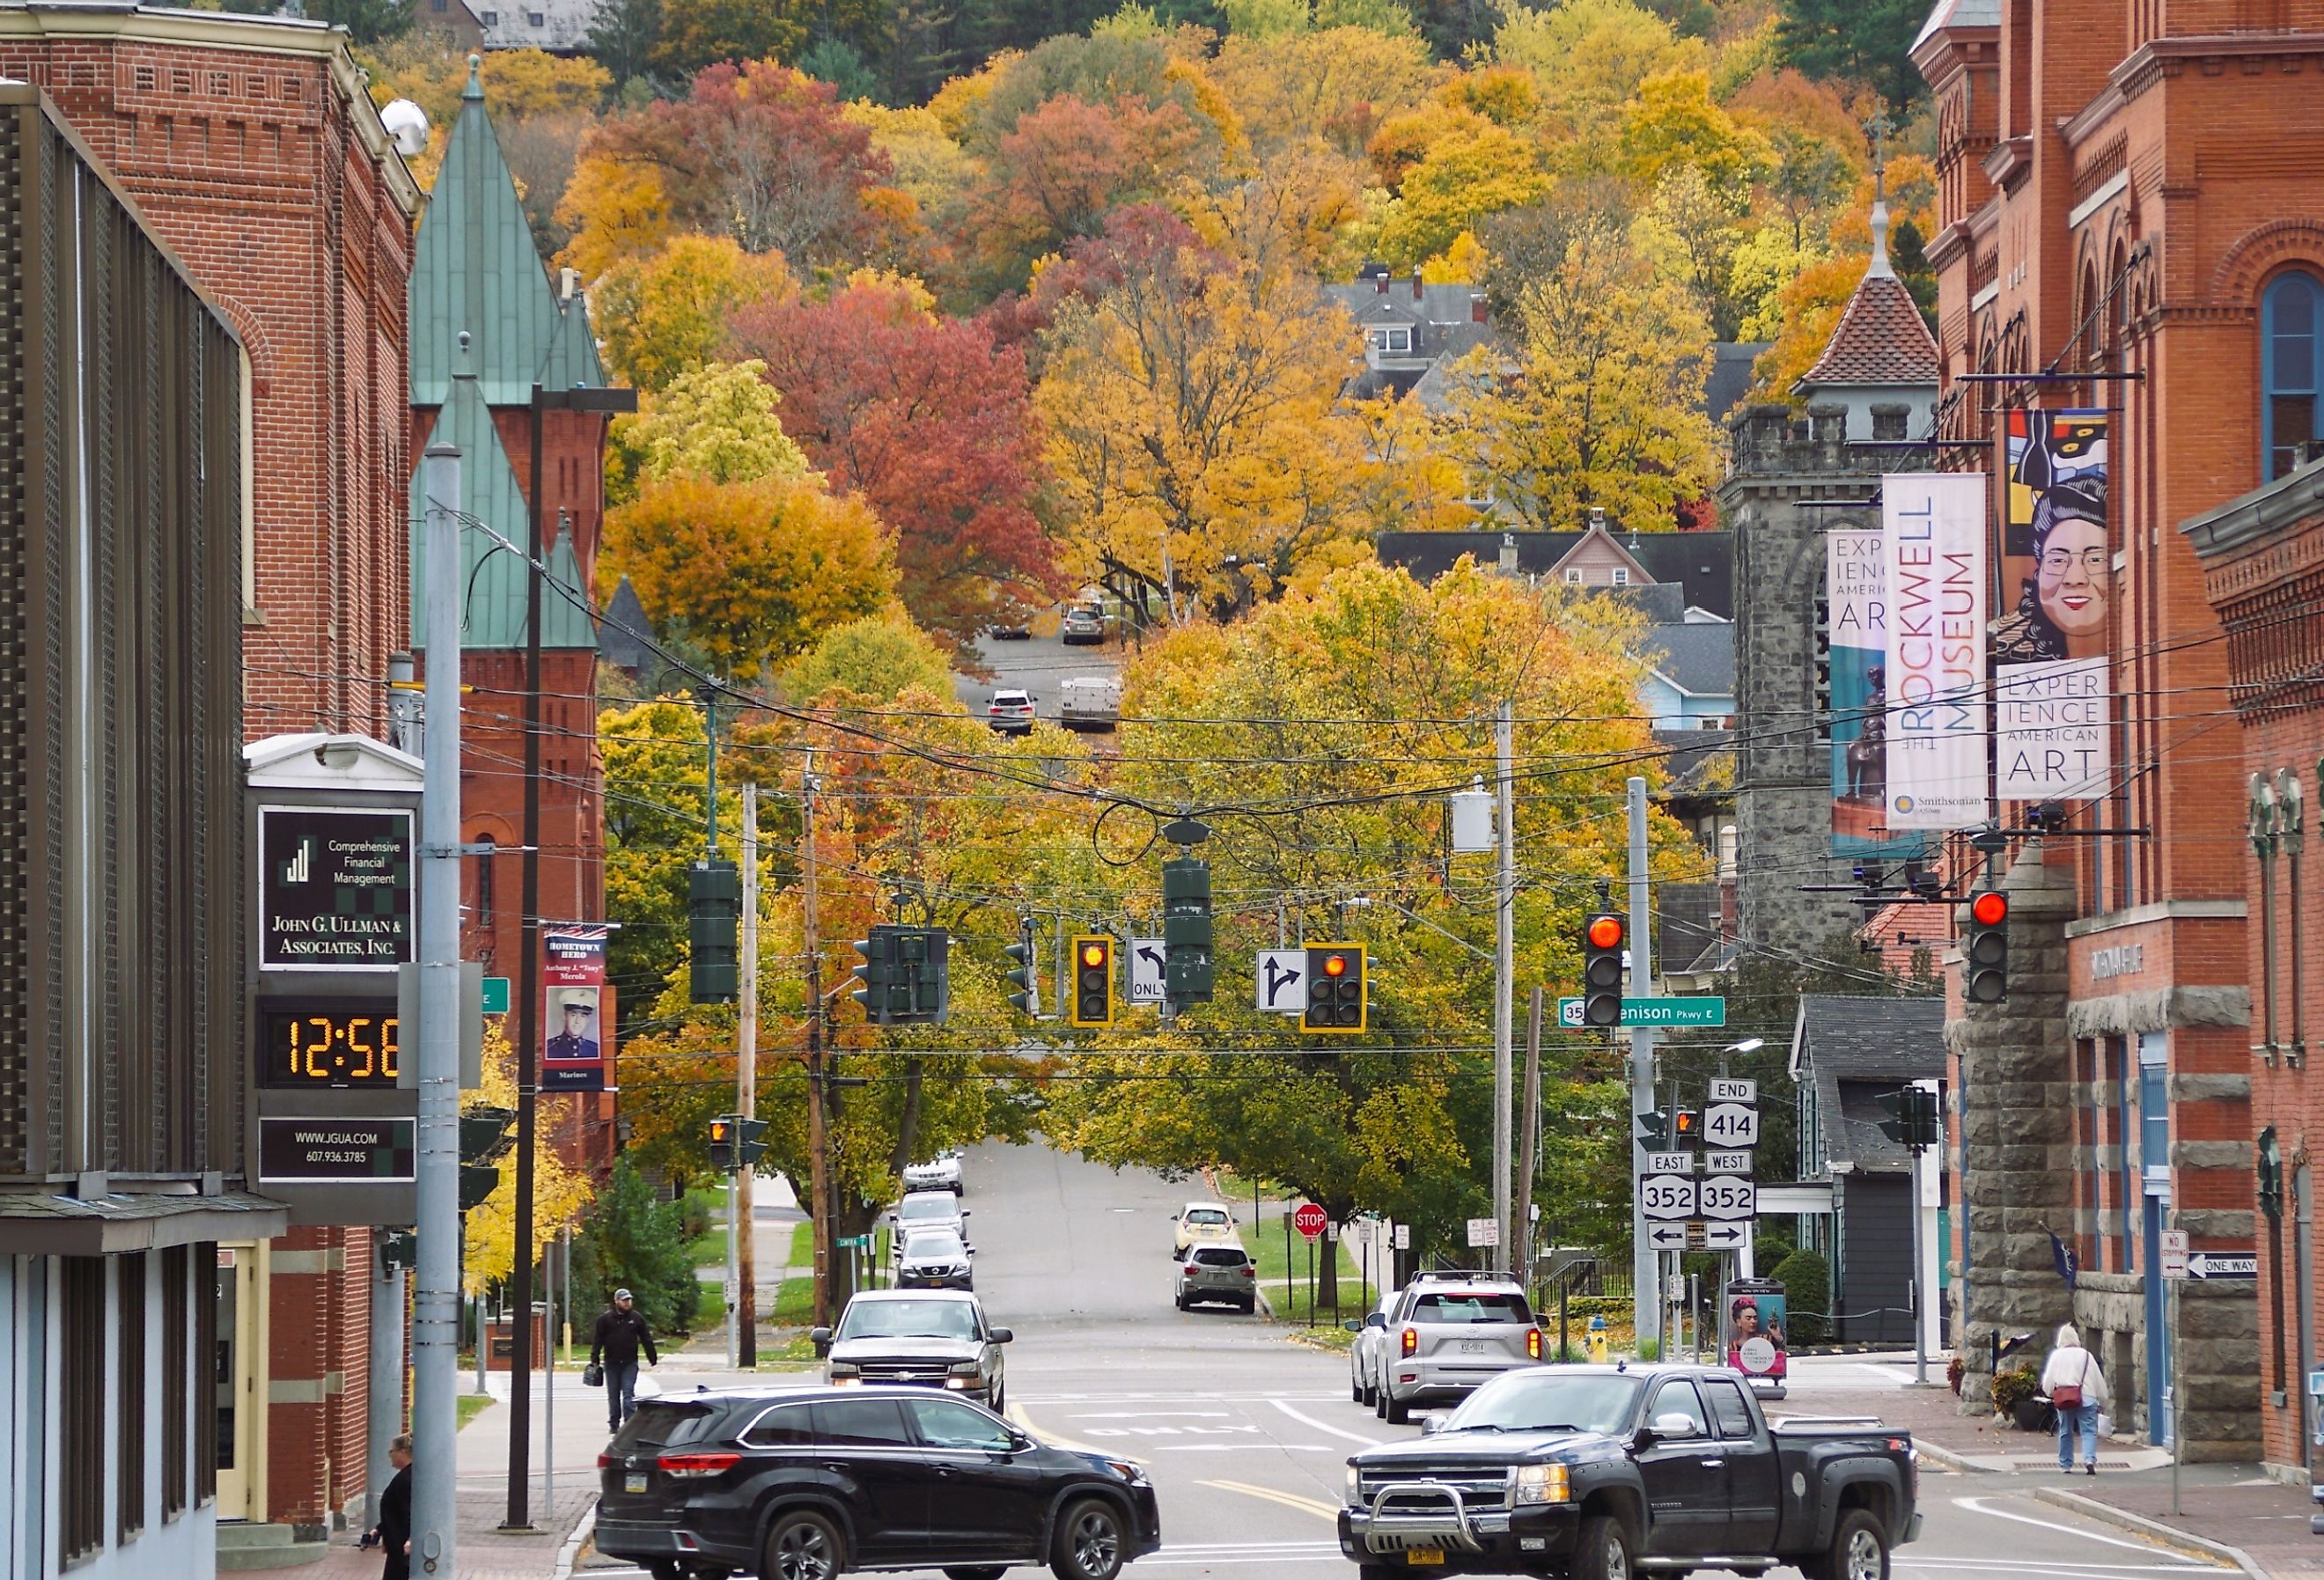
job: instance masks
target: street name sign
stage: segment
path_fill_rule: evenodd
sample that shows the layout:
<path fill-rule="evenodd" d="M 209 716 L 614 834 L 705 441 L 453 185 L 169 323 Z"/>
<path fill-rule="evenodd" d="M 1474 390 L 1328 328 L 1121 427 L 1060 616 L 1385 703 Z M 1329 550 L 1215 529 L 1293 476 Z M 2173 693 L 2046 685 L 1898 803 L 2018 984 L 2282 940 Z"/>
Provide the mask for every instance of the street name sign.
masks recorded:
<path fill-rule="evenodd" d="M 1732 1103 L 1755 1104 L 1757 1101 L 1756 1080 L 1726 1076 L 1711 1078 L 1708 1084 L 1708 1099 L 1711 1104 Z"/>
<path fill-rule="evenodd" d="M 1724 1027 L 1726 1004 L 1722 996 L 1625 999 L 1621 1004 L 1620 1027 L 1693 1027 L 1714 1028 Z M 1558 1002 L 1559 1025 L 1571 1030 L 1583 1028 L 1582 997 L 1561 997 Z"/>
<path fill-rule="evenodd" d="M 1305 969 L 1306 954 L 1304 948 L 1259 951 L 1256 975 L 1256 1008 L 1260 1012 L 1291 1015 L 1304 1015 L 1306 1006 Z"/>
<path fill-rule="evenodd" d="M 1757 1106 L 1738 1103 L 1718 1103 L 1710 1106 L 1704 1113 L 1702 1125 L 1704 1138 L 1710 1144 L 1727 1149 L 1746 1149 L 1756 1145 L 1759 1132 L 1759 1113 Z"/>
<path fill-rule="evenodd" d="M 481 999 L 483 1013 L 486 1015 L 506 1014 L 511 1009 L 511 978 L 488 976 L 483 979 Z"/>
<path fill-rule="evenodd" d="M 1729 1221 L 1750 1219 L 1756 1215 L 1756 1183 L 1750 1179 L 1728 1177 L 1716 1177 L 1702 1180 L 1697 1187 L 1698 1197 L 1697 1210 L 1703 1218 Z"/>
<path fill-rule="evenodd" d="M 2186 1258 L 2187 1276 L 2195 1280 L 2255 1279 L 2257 1274 L 2256 1255 L 2250 1254 L 2192 1253 Z"/>
<path fill-rule="evenodd" d="M 1641 1213 L 1646 1219 L 1660 1221 L 1681 1221 L 1695 1215 L 1697 1182 L 1691 1177 L 1664 1174 L 1647 1176 L 1639 1180 L 1637 1189 Z"/>
<path fill-rule="evenodd" d="M 1703 1171 L 1714 1175 L 1729 1174 L 1748 1176 L 1753 1170 L 1752 1153 L 1748 1149 L 1709 1149 L 1702 1155 Z"/>
<path fill-rule="evenodd" d="M 1130 942 L 1130 965 L 1128 1002 L 1133 1004 L 1158 1004 L 1165 999 L 1165 940 L 1159 938 L 1131 938 Z"/>
<path fill-rule="evenodd" d="M 1695 1172 L 1696 1156 L 1690 1152 L 1651 1152 L 1646 1155 L 1645 1172 L 1650 1175 L 1677 1174 L 1687 1175 Z"/>

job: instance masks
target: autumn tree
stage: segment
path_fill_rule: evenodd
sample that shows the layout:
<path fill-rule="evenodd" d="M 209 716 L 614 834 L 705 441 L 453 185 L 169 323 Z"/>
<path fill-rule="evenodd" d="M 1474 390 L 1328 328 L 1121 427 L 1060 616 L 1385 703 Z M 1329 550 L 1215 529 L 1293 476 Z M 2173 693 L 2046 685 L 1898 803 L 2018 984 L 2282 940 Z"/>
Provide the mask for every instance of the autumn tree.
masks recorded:
<path fill-rule="evenodd" d="M 1406 267 L 1447 250 L 1459 235 L 1477 226 L 1488 216 L 1538 202 L 1551 189 L 1533 143 L 1498 124 L 1471 115 L 1462 128 L 1434 143 L 1402 177 L 1399 207 L 1382 229 L 1379 244 L 1384 260 Z"/>
<path fill-rule="evenodd" d="M 794 57 L 807 37 L 807 27 L 800 8 L 758 0 L 685 0 L 674 6 L 665 0 L 659 34 L 649 57 L 657 71 L 679 79 L 718 64 Z"/>
<path fill-rule="evenodd" d="M 1022 352 L 997 343 L 989 324 L 936 316 L 905 284 L 862 278 L 819 300 L 801 300 L 739 315 L 733 345 L 765 364 L 768 381 L 783 394 L 783 425 L 837 490 L 863 501 L 894 533 L 899 596 L 922 626 L 956 641 L 1047 603 L 1061 590 L 1048 541 L 1033 508 L 1044 477 L 1038 430 Z"/>
<path fill-rule="evenodd" d="M 1494 263 L 1487 284 L 1514 346 L 1507 356 L 1486 347 L 1470 355 L 1453 383 L 1449 439 L 1477 476 L 1491 480 L 1503 504 L 1537 527 L 1569 527 L 1593 505 L 1632 529 L 1657 530 L 1673 524 L 1676 505 L 1702 496 L 1715 477 L 1716 432 L 1701 408 L 1712 346 L 1710 323 L 1682 283 L 1658 274 L 1633 238 L 1631 222 L 1618 211 L 1584 198 L 1511 216 L 1488 231 Z"/>
<path fill-rule="evenodd" d="M 1541 116 L 1569 138 L 1612 125 L 1646 80 L 1658 72 L 1701 68 L 1709 54 L 1700 40 L 1681 38 L 1665 20 L 1631 0 L 1564 0 L 1553 6 L 1536 8 L 1513 2 L 1501 8 L 1499 23 L 1493 34 L 1492 53 L 1497 61 L 1530 68 L 1536 78 Z"/>
<path fill-rule="evenodd" d="M 805 455 L 785 431 L 777 411 L 779 396 L 763 379 L 764 364 L 748 360 L 733 364 L 711 363 L 678 377 L 662 391 L 642 396 L 639 412 L 614 420 L 610 436 L 608 499 L 618 506 L 635 497 L 638 489 L 677 476 L 689 476 L 718 484 L 746 483 L 774 476 L 802 476 L 812 470 Z"/>
<path fill-rule="evenodd" d="M 750 253 L 728 237 L 687 235 L 674 238 L 650 256 L 615 264 L 598 282 L 594 291 L 595 320 L 601 331 L 608 369 L 636 389 L 654 392 L 715 358 L 724 346 L 734 315 L 761 303 L 788 300 L 796 295 L 797 285 L 779 255 Z"/>
<path fill-rule="evenodd" d="M 830 629 L 782 674 L 785 692 L 796 700 L 811 703 L 841 697 L 889 704 L 914 688 L 939 696 L 951 685 L 948 655 L 900 610 L 893 608 Z"/>
<path fill-rule="evenodd" d="M 516 1254 L 515 1217 L 517 1158 L 512 1150 L 496 1162 L 498 1177 L 491 1194 L 479 1205 L 463 1213 L 463 1287 L 471 1296 L 512 1276 Z M 594 1199 L 588 1175 L 570 1168 L 554 1145 L 536 1147 L 532 1175 L 532 1243 L 527 1250 L 529 1264 L 538 1264 L 545 1248 L 567 1230 L 576 1226 Z M 463 1112 L 491 1108 L 512 1111 L 518 1106 L 514 1051 L 499 1024 L 488 1022 L 484 1036 L 479 1087 L 462 1095 Z"/>
<path fill-rule="evenodd" d="M 831 495 L 816 477 L 776 476 L 748 483 L 717 484 L 696 476 L 677 476 L 645 486 L 634 501 L 608 513 L 600 573 L 609 580 L 626 574 L 658 625 L 701 651 L 724 675 L 742 683 L 758 681 L 831 627 L 878 609 L 892 596 L 895 579 L 886 531 L 861 498 Z"/>
<path fill-rule="evenodd" d="M 1333 28 L 1260 38 L 1232 34 L 1223 42 L 1210 72 L 1232 104 L 1256 150 L 1265 155 L 1315 139 L 1346 155 L 1360 155 L 1380 121 L 1422 104 L 1442 74 L 1421 41 L 1409 33 L 1396 37 L 1366 28 Z"/>
<path fill-rule="evenodd" d="M 1812 78 L 1852 79 L 1870 88 L 1894 106 L 1902 108 L 1924 93 L 1926 86 L 1910 60 L 1911 46 L 1930 9 L 1920 0 L 1783 0 L 1775 42 L 1784 58 Z"/>
<path fill-rule="evenodd" d="M 1287 240 L 1222 210 L 1223 246 L 1206 245 L 1167 216 L 1124 216 L 1085 251 L 1117 279 L 1093 299 L 1065 301 L 1045 339 L 1046 370 L 1037 395 L 1069 542 L 1069 568 L 1084 577 L 1112 573 L 1153 591 L 1173 621 L 1187 616 L 1202 597 L 1232 597 L 1239 577 L 1265 595 L 1306 558 L 1358 530 L 1356 431 L 1334 410 L 1339 389 L 1357 362 L 1356 334 L 1342 309 L 1321 300 L 1313 280 L 1289 267 Z"/>

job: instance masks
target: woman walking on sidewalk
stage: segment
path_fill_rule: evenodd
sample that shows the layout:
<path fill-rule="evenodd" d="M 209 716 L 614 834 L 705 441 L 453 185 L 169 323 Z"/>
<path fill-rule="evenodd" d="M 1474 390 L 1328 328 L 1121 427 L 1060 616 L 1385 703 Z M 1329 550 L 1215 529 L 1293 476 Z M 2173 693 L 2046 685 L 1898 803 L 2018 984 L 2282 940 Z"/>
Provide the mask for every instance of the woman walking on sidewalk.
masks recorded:
<path fill-rule="evenodd" d="M 2105 1377 L 2093 1355 L 2084 1348 L 2075 1326 L 2067 1323 L 2057 1329 L 2054 1344 L 2041 1377 L 2041 1388 L 2056 1410 L 2059 1456 L 2061 1471 L 2072 1474 L 2074 1438 L 2080 1433 L 2085 1474 L 2095 1476 L 2097 1421 L 2107 1391 Z"/>

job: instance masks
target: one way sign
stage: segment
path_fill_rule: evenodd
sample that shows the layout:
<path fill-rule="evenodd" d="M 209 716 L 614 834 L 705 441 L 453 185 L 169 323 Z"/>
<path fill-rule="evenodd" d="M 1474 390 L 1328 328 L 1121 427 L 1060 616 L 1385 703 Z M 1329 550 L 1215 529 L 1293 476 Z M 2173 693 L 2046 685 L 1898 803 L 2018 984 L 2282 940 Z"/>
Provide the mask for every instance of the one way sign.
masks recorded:
<path fill-rule="evenodd" d="M 1159 1004 L 1165 999 L 1165 940 L 1158 938 L 1132 938 L 1130 941 L 1130 966 L 1128 1002 L 1133 1004 Z"/>
<path fill-rule="evenodd" d="M 1292 1015 L 1304 1014 L 1306 1002 L 1305 977 L 1306 957 L 1305 949 L 1275 949 L 1258 952 L 1256 1008 L 1261 1012 Z"/>
<path fill-rule="evenodd" d="M 2187 1258 L 2188 1277 L 2197 1280 L 2256 1279 L 2256 1256 L 2252 1254 L 2193 1253 Z"/>

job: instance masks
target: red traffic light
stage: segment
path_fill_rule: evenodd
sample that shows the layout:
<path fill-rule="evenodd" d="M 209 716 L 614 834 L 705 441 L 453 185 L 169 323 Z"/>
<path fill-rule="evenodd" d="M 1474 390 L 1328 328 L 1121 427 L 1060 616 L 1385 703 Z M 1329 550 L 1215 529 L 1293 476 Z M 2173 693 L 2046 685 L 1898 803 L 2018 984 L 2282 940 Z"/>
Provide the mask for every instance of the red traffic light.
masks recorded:
<path fill-rule="evenodd" d="M 1590 947 L 1600 949 L 1613 949 L 1621 946 L 1624 936 L 1624 924 L 1618 917 L 1609 914 L 1602 914 L 1594 918 L 1588 923 L 1585 935 Z"/>
<path fill-rule="evenodd" d="M 1108 950 L 1102 943 L 1093 941 L 1084 944 L 1081 956 L 1083 965 L 1086 966 L 1102 966 L 1106 963 Z"/>
<path fill-rule="evenodd" d="M 725 1120 L 720 1119 L 710 1122 L 709 1130 L 711 1139 L 714 1142 L 725 1141 L 729 1127 Z"/>
<path fill-rule="evenodd" d="M 1972 918 L 1978 924 L 1987 927 L 1997 927 L 2006 922 L 2008 913 L 2008 901 L 2006 895 L 1997 892 L 1987 891 L 1977 894 L 1971 901 L 1970 910 Z"/>
<path fill-rule="evenodd" d="M 1325 975 L 1335 979 L 1344 975 L 1348 968 L 1347 957 L 1339 954 L 1333 954 L 1326 956 L 1321 968 Z"/>

